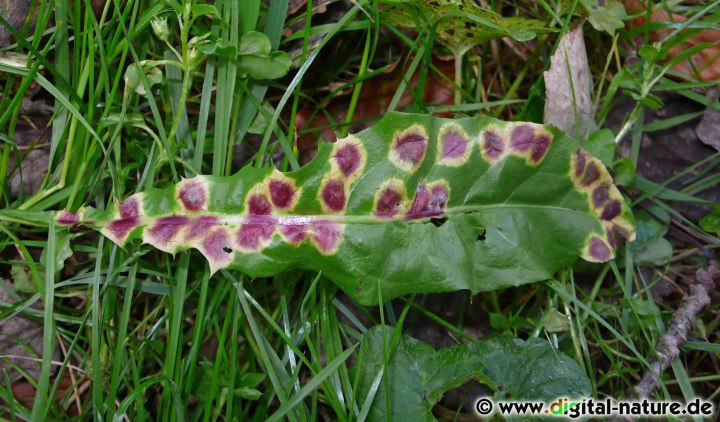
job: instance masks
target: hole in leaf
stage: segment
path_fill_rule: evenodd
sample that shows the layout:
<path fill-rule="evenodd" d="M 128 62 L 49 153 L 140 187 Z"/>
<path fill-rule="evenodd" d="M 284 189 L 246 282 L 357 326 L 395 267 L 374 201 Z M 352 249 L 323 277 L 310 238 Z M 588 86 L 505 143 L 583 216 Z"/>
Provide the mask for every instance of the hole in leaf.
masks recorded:
<path fill-rule="evenodd" d="M 232 249 L 226 246 L 224 248 L 223 246 L 223 251 L 227 253 L 232 253 L 233 251 Z"/>
<path fill-rule="evenodd" d="M 430 220 L 429 220 L 435 227 L 439 227 L 443 225 L 448 219 L 448 217 L 442 217 L 440 218 L 430 218 Z"/>
<path fill-rule="evenodd" d="M 486 233 L 484 230 L 481 234 L 477 235 L 477 241 L 485 241 L 486 239 Z"/>

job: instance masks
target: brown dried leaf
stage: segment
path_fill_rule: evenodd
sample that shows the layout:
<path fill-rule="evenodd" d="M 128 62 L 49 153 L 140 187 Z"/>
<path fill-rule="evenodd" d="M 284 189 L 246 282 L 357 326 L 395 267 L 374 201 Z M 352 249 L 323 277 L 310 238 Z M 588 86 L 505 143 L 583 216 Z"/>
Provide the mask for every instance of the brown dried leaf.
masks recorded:
<path fill-rule="evenodd" d="M 583 39 L 582 26 L 564 35 L 551 59 L 551 66 L 544 74 L 546 89 L 546 100 L 544 114 L 544 122 L 553 125 L 577 137 L 585 137 L 598 129 L 594 119 L 593 103 L 590 89 L 591 80 L 584 40 Z"/>

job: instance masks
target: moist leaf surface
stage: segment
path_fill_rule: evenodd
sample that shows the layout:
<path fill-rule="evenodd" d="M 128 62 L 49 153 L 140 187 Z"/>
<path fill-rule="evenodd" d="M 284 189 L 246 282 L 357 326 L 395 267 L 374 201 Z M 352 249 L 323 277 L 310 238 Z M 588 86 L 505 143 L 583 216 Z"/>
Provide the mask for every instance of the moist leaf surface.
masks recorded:
<path fill-rule="evenodd" d="M 135 238 L 170 253 L 193 247 L 205 254 L 213 271 L 223 268 L 239 269 L 253 277 L 272 276 L 294 267 L 320 271 L 362 304 L 376 304 L 380 287 L 384 301 L 410 292 L 423 293 L 469 289 L 474 293 L 545 280 L 558 270 L 572 264 L 578 256 L 595 263 L 611 260 L 622 237 L 632 241 L 635 230 L 631 213 L 601 162 L 580 148 L 577 140 L 552 127 L 522 122 L 509 123 L 483 116 L 453 120 L 413 114 L 391 113 L 370 128 L 332 144 L 322 143 L 312 161 L 295 172 L 282 173 L 275 169 L 246 167 L 231 177 L 198 176 L 166 189 L 153 189 L 129 197 L 104 211 L 86 207 L 77 212 L 61 211 L 56 218 L 58 224 L 94 226 L 120 246 Z"/>

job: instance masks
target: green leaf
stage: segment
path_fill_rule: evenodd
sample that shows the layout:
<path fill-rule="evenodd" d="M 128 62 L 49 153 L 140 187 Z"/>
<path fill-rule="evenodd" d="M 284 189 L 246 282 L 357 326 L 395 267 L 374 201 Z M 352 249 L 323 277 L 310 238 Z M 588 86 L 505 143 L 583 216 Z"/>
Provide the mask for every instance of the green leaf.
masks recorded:
<path fill-rule="evenodd" d="M 266 55 L 246 54 L 239 56 L 238 68 L 241 74 L 246 74 L 255 79 L 261 80 L 274 79 L 280 78 L 287 74 L 292 63 L 292 59 L 288 53 L 281 51 L 275 51 Z"/>
<path fill-rule="evenodd" d="M 658 207 L 650 208 L 652 215 L 644 211 L 637 212 L 637 239 L 630 247 L 634 261 L 637 265 L 652 266 L 662 265 L 668 262 L 672 256 L 673 252 L 672 246 L 664 237 L 668 230 L 670 218 L 669 213 Z"/>
<path fill-rule="evenodd" d="M 430 2 L 414 0 L 391 1 L 382 8 L 382 16 L 389 24 L 403 29 L 420 30 L 425 26 L 429 29 L 435 27 L 436 36 L 440 42 L 454 52 L 463 53 L 474 46 L 490 40 L 509 36 L 520 41 L 527 41 L 533 39 L 538 32 L 547 32 L 541 21 L 517 17 L 509 18 L 503 18 L 490 10 L 479 7 L 474 2 L 467 0 L 458 1 L 448 0 L 441 0 Z"/>
<path fill-rule="evenodd" d="M 269 39 L 265 34 L 256 31 L 252 31 L 245 34 L 241 37 L 238 55 L 238 60 L 239 70 L 241 74 L 248 75 L 255 79 L 262 80 L 279 78 L 287 74 L 292 63 L 290 55 L 282 51 L 271 51 L 271 43 Z"/>
<path fill-rule="evenodd" d="M 617 0 L 580 0 L 588 14 L 588 19 L 594 28 L 599 31 L 605 31 L 614 36 L 616 30 L 624 27 L 624 20 L 627 16 L 626 10 L 621 2 Z"/>
<path fill-rule="evenodd" d="M 614 178 L 616 185 L 621 186 L 630 186 L 634 180 L 636 175 L 636 169 L 633 161 L 630 158 L 624 157 L 615 161 L 614 166 Z"/>
<path fill-rule="evenodd" d="M 268 120 L 266 116 L 271 116 L 275 111 L 269 101 L 263 101 L 263 108 L 267 113 L 258 112 L 255 118 L 252 123 L 248 129 L 248 133 L 259 134 L 264 134 L 267 128 L 268 124 Z"/>
<path fill-rule="evenodd" d="M 208 4 L 196 4 L 191 6 L 191 13 L 193 17 L 198 17 L 204 15 L 211 15 L 215 17 L 220 16 L 215 6 Z"/>
<path fill-rule="evenodd" d="M 616 148 L 615 137 L 611 130 L 606 128 L 594 132 L 587 141 L 582 143 L 582 147 L 592 155 L 596 157 L 608 168 L 612 168 Z"/>
<path fill-rule="evenodd" d="M 238 54 L 243 55 L 268 55 L 272 49 L 270 40 L 265 34 L 255 31 L 251 31 L 241 36 L 239 50 Z"/>
<path fill-rule="evenodd" d="M 64 268 L 64 263 L 73 253 L 71 248 L 70 241 L 73 235 L 67 231 L 60 231 L 55 236 L 55 246 L 51 248 L 54 254 L 52 257 L 54 263 L 53 267 L 57 273 Z M 45 248 L 41 254 L 40 261 L 44 267 L 48 267 L 46 260 L 48 259 L 47 252 L 48 248 Z"/>
<path fill-rule="evenodd" d="M 707 215 L 699 220 L 699 224 L 702 228 L 708 232 L 716 235 L 720 235 L 720 204 L 716 204 L 713 208 L 711 212 Z"/>
<path fill-rule="evenodd" d="M 606 262 L 614 257 L 614 250 L 621 238 L 634 239 L 634 224 L 631 212 L 602 163 L 578 146 L 578 141 L 553 127 L 521 122 L 504 122 L 485 116 L 454 120 L 424 115 L 390 113 L 372 127 L 331 144 L 322 142 L 313 161 L 297 171 L 282 173 L 276 169 L 247 167 L 230 177 L 196 176 L 168 189 L 154 189 L 135 194 L 103 211 L 87 207 L 73 213 L 66 211 L 57 215 L 57 223 L 68 225 L 80 223 L 98 228 L 119 246 L 135 238 L 170 253 L 189 248 L 200 249 L 214 271 L 223 268 L 237 268 L 252 277 L 267 277 L 297 267 L 319 271 L 364 305 L 376 303 L 379 287 L 385 300 L 409 293 L 445 292 L 467 289 L 474 293 L 551 279 L 555 271 L 572 265 L 579 255 L 590 262 Z"/>
<path fill-rule="evenodd" d="M 446 391 L 474 379 L 488 385 L 494 392 L 494 398 L 506 400 L 551 400 L 559 397 L 582 398 L 591 394 L 591 384 L 577 363 L 558 350 L 553 349 L 547 341 L 536 338 L 526 342 L 508 335 L 493 337 L 467 345 L 463 344 L 435 351 L 430 345 L 403 335 L 385 367 L 383 354 L 390 346 L 383 343 L 382 326 L 375 326 L 364 335 L 361 344 L 361 361 L 355 369 L 359 375 L 357 396 L 362 403 L 372 390 L 374 383 L 377 387 L 368 416 L 368 420 L 391 420 L 433 421 L 432 408 Z M 385 336 L 388 341 L 392 335 L 392 330 L 387 328 Z M 384 380 L 377 381 L 378 376 L 387 377 L 388 393 Z"/>
<path fill-rule="evenodd" d="M 662 108 L 664 104 L 662 100 L 658 97 L 652 94 L 648 94 L 643 96 L 638 93 L 629 90 L 627 92 L 632 98 L 638 102 L 643 105 L 651 108 L 657 110 Z"/>
<path fill-rule="evenodd" d="M 212 54 L 224 57 L 231 58 L 235 58 L 237 54 L 235 46 L 229 44 L 224 38 L 219 38 L 215 40 L 208 42 L 200 43 L 196 46 L 199 51 L 205 54 Z"/>
<path fill-rule="evenodd" d="M 27 264 L 16 263 L 11 266 L 11 278 L 16 289 L 21 292 L 33 294 L 38 292 L 38 285 L 34 281 Z"/>
<path fill-rule="evenodd" d="M 556 308 L 551 308 L 543 315 L 542 320 L 542 325 L 545 331 L 552 333 L 562 332 L 567 331 L 571 328 L 568 320 L 568 316 L 559 312 Z"/>
<path fill-rule="evenodd" d="M 162 82 L 162 73 L 160 69 L 154 66 L 150 67 L 148 70 L 135 63 L 131 63 L 127 68 L 125 72 L 125 79 L 126 89 L 130 89 L 143 96 L 147 96 L 147 93 L 141 79 L 141 73 L 145 71 L 150 87 Z"/>

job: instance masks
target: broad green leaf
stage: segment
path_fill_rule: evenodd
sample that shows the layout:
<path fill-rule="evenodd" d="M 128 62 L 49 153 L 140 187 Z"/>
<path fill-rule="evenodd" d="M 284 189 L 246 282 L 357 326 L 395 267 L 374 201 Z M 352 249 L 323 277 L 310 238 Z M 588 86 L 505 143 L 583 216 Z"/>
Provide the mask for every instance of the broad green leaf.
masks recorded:
<path fill-rule="evenodd" d="M 197 176 L 166 189 L 154 189 L 133 195 L 103 211 L 89 208 L 57 215 L 58 224 L 83 224 L 95 227 L 120 246 L 135 238 L 170 253 L 189 248 L 198 248 L 209 261 L 213 271 L 223 268 L 239 269 L 252 277 L 274 276 L 293 267 L 320 271 L 362 304 L 376 303 L 380 287 L 386 300 L 411 292 L 440 292 L 468 289 L 475 293 L 550 279 L 557 270 L 573 265 L 578 255 L 591 262 L 606 262 L 614 257 L 614 250 L 621 238 L 634 239 L 634 223 L 630 210 L 601 162 L 580 148 L 577 140 L 550 126 L 519 122 L 508 123 L 484 116 L 454 120 L 422 115 L 391 113 L 370 128 L 333 143 L 321 143 L 314 159 L 298 171 L 283 173 L 275 169 L 247 167 L 230 177 Z"/>
<path fill-rule="evenodd" d="M 493 337 L 470 344 L 465 344 L 434 350 L 430 345 L 403 335 L 385 367 L 383 353 L 391 346 L 383 343 L 382 326 L 376 326 L 364 335 L 361 344 L 361 361 L 355 369 L 359 374 L 357 397 L 361 404 L 372 391 L 374 382 L 377 386 L 367 420 L 385 420 L 389 409 L 392 420 L 433 421 L 432 408 L 446 391 L 474 379 L 489 386 L 497 400 L 553 400 L 560 397 L 579 399 L 591 394 L 591 384 L 577 363 L 561 352 L 552 348 L 546 340 L 533 338 L 527 342 L 508 335 Z M 389 398 L 384 380 L 377 383 L 378 374 L 388 378 Z M 385 333 L 386 341 L 392 337 L 392 329 L 387 329 Z"/>
<path fill-rule="evenodd" d="M 382 18 L 390 24 L 400 28 L 409 29 L 421 29 L 426 25 L 428 30 L 436 26 L 435 30 L 438 40 L 452 51 L 463 53 L 474 46 L 489 40 L 508 36 L 521 41 L 527 41 L 534 38 L 537 32 L 545 31 L 542 23 L 536 20 L 517 17 L 503 18 L 492 11 L 478 6 L 470 0 L 439 0 L 431 2 L 415 0 L 395 0 L 387 1 L 382 10 Z"/>

